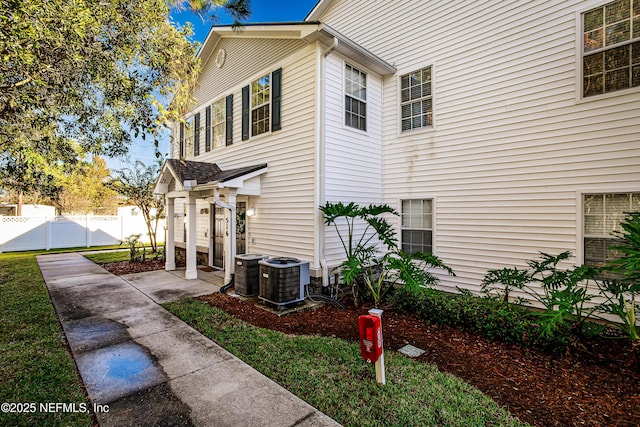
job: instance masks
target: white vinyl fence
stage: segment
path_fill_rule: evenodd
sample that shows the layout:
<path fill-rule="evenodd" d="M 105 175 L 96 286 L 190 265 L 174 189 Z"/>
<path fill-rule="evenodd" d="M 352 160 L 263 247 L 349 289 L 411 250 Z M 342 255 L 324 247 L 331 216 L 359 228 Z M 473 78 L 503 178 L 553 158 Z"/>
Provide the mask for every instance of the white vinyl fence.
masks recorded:
<path fill-rule="evenodd" d="M 142 234 L 142 242 L 149 242 L 148 232 L 142 216 L 89 216 L 30 217 L 0 216 L 0 253 L 4 252 L 61 248 L 113 245 L 133 234 Z M 163 242 L 165 233 L 164 220 L 160 220 L 157 232 L 158 241 Z"/>

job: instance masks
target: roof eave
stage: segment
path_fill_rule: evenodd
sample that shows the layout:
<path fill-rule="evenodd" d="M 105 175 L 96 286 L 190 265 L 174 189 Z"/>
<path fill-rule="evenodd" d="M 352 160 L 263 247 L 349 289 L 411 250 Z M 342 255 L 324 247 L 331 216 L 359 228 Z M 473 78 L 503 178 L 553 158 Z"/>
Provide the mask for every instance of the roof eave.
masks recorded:
<path fill-rule="evenodd" d="M 324 23 L 306 21 L 308 22 L 280 23 L 260 23 L 248 24 L 238 29 L 231 26 L 213 26 L 198 55 L 205 63 L 222 37 L 246 38 L 297 39 L 312 43 L 319 40 L 328 45 L 332 45 L 334 40 L 338 40 L 336 51 L 358 62 L 383 76 L 391 75 L 396 72 L 396 68 L 338 32 Z"/>
<path fill-rule="evenodd" d="M 313 8 L 308 14 L 305 18 L 305 21 L 310 20 L 318 20 L 320 17 L 328 8 L 333 2 L 333 0 L 319 0 Z"/>
<path fill-rule="evenodd" d="M 364 48 L 324 23 L 319 24 L 319 33 L 325 37 L 324 42 L 328 44 L 330 39 L 337 39 L 338 41 L 335 50 L 349 58 L 357 61 L 382 76 L 394 75 L 397 70 L 395 67 Z"/>

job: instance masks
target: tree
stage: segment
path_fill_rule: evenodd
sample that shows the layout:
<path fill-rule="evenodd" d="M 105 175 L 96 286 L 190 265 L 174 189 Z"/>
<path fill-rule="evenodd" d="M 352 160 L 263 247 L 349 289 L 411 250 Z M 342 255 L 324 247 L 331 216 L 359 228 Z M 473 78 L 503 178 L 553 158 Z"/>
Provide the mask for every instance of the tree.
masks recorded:
<path fill-rule="evenodd" d="M 171 120 L 178 120 L 189 107 L 200 65 L 195 53 L 198 46 L 187 39 L 191 32 L 190 27 L 178 28 L 168 20 L 170 5 L 186 5 L 212 13 L 222 6 L 237 20 L 248 17 L 248 0 L 192 0 L 188 2 L 171 0 L 87 0 L 77 1 L 55 0 L 30 1 L 20 0 L 3 0 L 0 4 L 0 148 L 0 167 L 13 182 L 25 182 L 25 190 L 37 188 L 42 180 L 55 182 L 58 172 L 42 167 L 76 162 L 78 151 L 91 154 L 117 156 L 125 154 L 133 138 L 156 139 L 159 129 Z"/>
<path fill-rule="evenodd" d="M 61 189 L 60 182 L 57 178 L 63 175 L 61 165 L 57 163 L 48 163 L 38 156 L 31 156 L 29 150 L 25 149 L 17 149 L 12 156 L 7 153 L 0 153 L 0 187 L 4 189 L 17 200 L 17 215 L 22 216 L 22 207 L 25 197 L 30 196 L 29 199 L 35 201 L 40 199 L 51 200 L 56 200 Z"/>
<path fill-rule="evenodd" d="M 107 168 L 105 160 L 98 156 L 94 156 L 91 162 L 81 162 L 77 164 L 75 170 L 63 180 L 62 188 L 57 201 L 61 213 L 66 214 L 115 214 L 119 203 L 117 192 L 107 185 L 112 172 Z"/>
<path fill-rule="evenodd" d="M 145 166 L 141 161 L 136 161 L 133 167 L 123 169 L 115 172 L 115 178 L 111 181 L 110 185 L 113 189 L 126 198 L 128 202 L 138 207 L 141 211 L 147 227 L 153 252 L 157 252 L 157 243 L 156 236 L 159 220 L 164 215 L 164 201 L 162 197 L 153 194 L 156 180 L 160 171 L 161 163 Z"/>

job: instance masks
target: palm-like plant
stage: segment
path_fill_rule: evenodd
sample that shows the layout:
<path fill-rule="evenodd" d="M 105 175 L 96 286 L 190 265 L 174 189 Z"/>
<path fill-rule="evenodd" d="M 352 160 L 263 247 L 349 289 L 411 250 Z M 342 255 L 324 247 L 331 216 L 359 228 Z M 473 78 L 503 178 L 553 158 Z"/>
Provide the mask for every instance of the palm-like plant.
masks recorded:
<path fill-rule="evenodd" d="M 359 305 L 366 294 L 370 295 L 375 306 L 379 305 L 386 293 L 396 284 L 400 283 L 415 290 L 421 288 L 437 284 L 438 278 L 429 271 L 432 267 L 441 269 L 454 276 L 453 270 L 444 264 L 437 256 L 427 253 L 408 254 L 398 247 L 395 231 L 383 214 L 399 215 L 394 209 L 387 205 L 378 205 L 360 206 L 352 202 L 346 205 L 340 202 L 326 204 L 320 208 L 324 215 L 325 224 L 334 226 L 345 251 L 346 260 L 340 265 L 344 283 L 351 286 L 355 304 Z M 385 255 L 380 255 L 378 241 L 386 247 Z M 341 218 L 344 222 L 340 223 Z"/>
<path fill-rule="evenodd" d="M 360 206 L 353 202 L 346 204 L 341 202 L 335 203 L 328 202 L 323 206 L 319 207 L 324 216 L 325 225 L 333 225 L 342 244 L 345 253 L 346 259 L 341 265 L 344 284 L 351 286 L 355 304 L 359 305 L 368 286 L 365 280 L 367 270 L 372 271 L 377 263 L 376 256 L 378 249 L 377 243 L 381 242 L 390 250 L 397 248 L 397 241 L 393 228 L 382 215 L 387 214 L 399 215 L 394 209 L 387 205 L 378 205 Z"/>
<path fill-rule="evenodd" d="M 324 215 L 324 221 L 326 225 L 333 225 L 339 237 L 347 257 L 351 256 L 357 251 L 369 248 L 372 244 L 373 239 L 377 238 L 389 248 L 393 248 L 397 247 L 397 240 L 393 228 L 385 218 L 380 215 L 387 214 L 399 215 L 394 209 L 387 205 L 378 205 L 360 206 L 353 202 L 345 205 L 341 202 L 335 203 L 328 202 L 319 208 Z M 362 223 L 367 224 L 358 239 L 356 235 L 356 227 Z M 341 218 L 345 221 L 346 229 L 346 234 L 343 226 L 341 229 L 339 222 Z"/>
<path fill-rule="evenodd" d="M 604 303 L 598 306 L 598 310 L 603 313 L 619 316 L 622 323 L 615 324 L 632 340 L 636 366 L 640 369 L 640 327 L 637 323 L 636 313 L 640 311 L 640 212 L 628 213 L 627 218 L 621 223 L 622 231 L 613 232 L 620 240 L 618 244 L 611 247 L 623 255 L 621 257 L 608 263 L 605 269 L 621 275 L 621 279 L 603 281 L 600 287 L 600 293 L 607 299 Z"/>

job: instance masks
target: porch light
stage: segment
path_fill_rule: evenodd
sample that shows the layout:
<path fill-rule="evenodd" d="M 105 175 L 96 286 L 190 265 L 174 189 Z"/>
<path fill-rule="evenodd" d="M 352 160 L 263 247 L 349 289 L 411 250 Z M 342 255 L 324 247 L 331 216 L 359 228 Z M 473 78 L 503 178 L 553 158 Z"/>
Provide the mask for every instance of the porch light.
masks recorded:
<path fill-rule="evenodd" d="M 247 208 L 246 214 L 247 216 L 252 217 L 256 215 L 256 211 L 255 208 L 249 208 L 248 210 Z"/>

